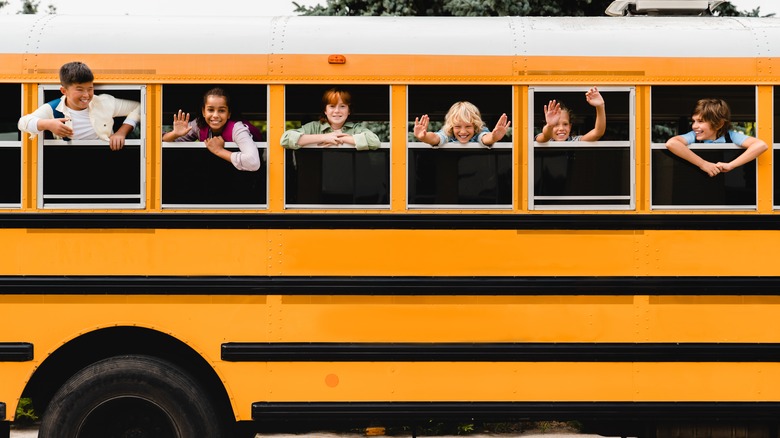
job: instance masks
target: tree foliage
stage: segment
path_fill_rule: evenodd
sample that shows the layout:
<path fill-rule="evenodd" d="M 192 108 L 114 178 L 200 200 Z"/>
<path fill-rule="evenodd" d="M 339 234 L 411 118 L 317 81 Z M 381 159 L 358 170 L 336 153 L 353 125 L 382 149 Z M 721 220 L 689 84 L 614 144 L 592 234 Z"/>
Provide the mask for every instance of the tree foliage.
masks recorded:
<path fill-rule="evenodd" d="M 325 4 L 317 4 L 313 6 L 303 6 L 294 1 L 295 12 L 302 15 L 347 16 L 496 16 L 605 16 L 604 12 L 613 0 L 326 0 Z M 759 7 L 752 11 L 739 11 L 727 1 L 716 10 L 716 15 L 729 16 L 760 16 Z"/>
<path fill-rule="evenodd" d="M 39 11 L 40 1 L 28 0 L 23 0 L 22 5 L 22 9 L 16 12 L 18 14 L 37 14 Z M 50 3 L 47 7 L 47 14 L 56 14 L 57 7 Z M 9 0 L 0 0 L 0 9 L 9 5 Z"/>

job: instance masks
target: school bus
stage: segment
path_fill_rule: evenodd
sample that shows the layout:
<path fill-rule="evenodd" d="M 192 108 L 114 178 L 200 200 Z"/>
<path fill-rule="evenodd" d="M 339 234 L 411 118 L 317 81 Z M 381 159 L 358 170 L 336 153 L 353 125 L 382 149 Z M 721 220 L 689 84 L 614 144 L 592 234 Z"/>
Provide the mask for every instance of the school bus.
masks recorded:
<path fill-rule="evenodd" d="M 8 436 L 20 399 L 29 397 L 41 419 L 41 437 L 148 436 L 241 436 L 270 427 L 322 426 L 344 421 L 357 425 L 424 422 L 433 419 L 552 419 L 581 421 L 589 430 L 639 436 L 705 435 L 718 427 L 748 436 L 775 436 L 780 410 L 780 228 L 776 130 L 780 77 L 780 23 L 777 19 L 709 17 L 141 17 L 16 16 L 0 16 L 0 127 L 0 242 L 0 436 Z M 67 141 L 19 133 L 17 120 L 60 94 L 57 73 L 62 63 L 83 60 L 96 74 L 97 91 L 141 102 L 142 121 L 121 151 L 111 151 L 103 141 Z M 665 149 L 667 138 L 689 130 L 692 107 L 701 96 L 728 100 L 735 128 L 765 141 L 771 149 L 738 169 L 711 178 Z M 257 144 L 263 163 L 257 172 L 242 172 L 209 153 L 202 143 L 165 143 L 161 139 L 179 108 L 198 115 L 202 92 L 216 85 L 232 94 L 232 111 L 265 132 Z M 319 117 L 321 92 L 336 85 L 352 92 L 351 119 L 363 122 L 379 135 L 382 147 L 368 152 L 343 146 L 282 149 L 282 132 Z M 512 123 L 509 134 L 491 148 L 450 144 L 435 149 L 412 136 L 414 118 L 426 114 L 439 124 L 452 102 L 474 102 L 490 129 L 504 112 Z M 543 106 L 553 98 L 568 104 L 576 131 L 592 126 L 594 113 L 583 92 L 596 85 L 606 101 L 607 130 L 599 142 L 534 143 L 544 122 Z M 711 161 L 728 161 L 742 151 L 733 144 L 691 145 Z"/>

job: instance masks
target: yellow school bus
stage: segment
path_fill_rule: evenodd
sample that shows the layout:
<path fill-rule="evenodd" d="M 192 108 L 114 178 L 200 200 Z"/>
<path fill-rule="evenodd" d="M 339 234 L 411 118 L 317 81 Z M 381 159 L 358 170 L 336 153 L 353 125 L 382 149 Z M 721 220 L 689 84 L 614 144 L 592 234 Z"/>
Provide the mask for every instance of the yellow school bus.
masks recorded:
<path fill-rule="evenodd" d="M 0 426 L 6 437 L 21 398 L 30 398 L 41 419 L 41 437 L 126 436 L 129 430 L 169 437 L 242 436 L 267 427 L 320 427 L 343 420 L 356 425 L 424 422 L 433 419 L 556 419 L 581 421 L 589 430 L 660 437 L 685 428 L 730 427 L 767 437 L 777 429 L 780 410 L 780 206 L 778 168 L 774 166 L 780 63 L 780 20 L 770 18 L 682 17 L 98 17 L 0 16 L 0 89 L 5 101 L 0 114 Z M 69 61 L 84 61 L 96 75 L 96 91 L 141 102 L 141 121 L 119 152 L 98 140 L 71 141 L 19 133 L 17 119 L 60 95 L 58 68 Z M 712 177 L 666 150 L 666 139 L 690 131 L 691 109 L 701 97 L 723 98 L 730 104 L 734 129 L 764 141 L 770 149 L 740 168 Z M 257 172 L 240 171 L 209 153 L 202 142 L 162 142 L 179 109 L 198 115 L 203 92 L 216 85 L 231 93 L 231 111 L 264 133 L 256 145 L 263 162 Z M 352 93 L 351 117 L 376 132 L 382 145 L 368 152 L 347 146 L 282 149 L 281 134 L 319 117 L 321 93 L 336 86 Z M 415 118 L 428 113 L 434 131 L 454 101 L 474 102 L 490 130 L 507 113 L 511 131 L 490 149 L 477 144 L 429 146 L 411 134 Z M 589 131 L 596 114 L 583 95 L 595 85 L 604 97 L 608 128 L 600 141 L 535 143 L 549 100 L 567 102 L 576 133 Z M 729 161 L 742 152 L 735 143 L 690 145 L 710 162 Z"/>

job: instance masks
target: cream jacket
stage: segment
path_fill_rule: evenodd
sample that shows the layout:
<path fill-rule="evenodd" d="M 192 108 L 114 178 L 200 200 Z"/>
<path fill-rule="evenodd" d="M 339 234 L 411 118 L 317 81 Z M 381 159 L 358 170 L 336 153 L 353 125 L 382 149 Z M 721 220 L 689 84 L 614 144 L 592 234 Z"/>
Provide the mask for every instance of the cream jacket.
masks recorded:
<path fill-rule="evenodd" d="M 108 141 L 113 132 L 114 117 L 127 117 L 123 123 L 128 124 L 134 127 L 140 122 L 140 106 L 139 102 L 115 98 L 109 94 L 93 95 L 88 108 L 90 121 L 97 135 L 101 140 Z M 18 124 L 18 130 L 29 133 L 32 139 L 43 132 L 37 128 L 38 120 L 43 119 L 54 119 L 52 107 L 48 104 L 44 104 L 33 112 L 20 118 Z M 66 99 L 64 95 L 56 109 L 63 113 L 65 117 L 70 117 L 69 109 L 65 104 Z M 74 132 L 74 138 L 78 139 L 80 133 Z"/>

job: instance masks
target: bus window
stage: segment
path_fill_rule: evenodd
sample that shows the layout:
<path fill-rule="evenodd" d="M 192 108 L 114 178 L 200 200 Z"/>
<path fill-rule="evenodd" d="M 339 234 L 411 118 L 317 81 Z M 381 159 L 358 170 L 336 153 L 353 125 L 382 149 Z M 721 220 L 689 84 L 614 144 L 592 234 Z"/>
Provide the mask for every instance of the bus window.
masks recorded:
<path fill-rule="evenodd" d="M 461 143 L 451 142 L 435 147 L 416 138 L 413 132 L 415 119 L 427 114 L 430 120 L 427 132 L 436 132 L 442 129 L 447 112 L 457 102 L 466 101 L 476 106 L 487 129 L 492 130 L 504 112 L 512 121 L 512 86 L 463 86 L 457 85 L 427 86 L 408 86 L 408 114 L 409 118 L 408 145 L 408 208 L 512 208 L 512 131 L 514 126 L 510 126 L 505 136 L 490 147 L 475 142 Z"/>
<path fill-rule="evenodd" d="M 756 179 L 756 164 L 755 160 L 728 172 L 711 177 L 694 165 L 676 156 L 666 148 L 665 143 L 669 138 L 691 132 L 691 118 L 693 109 L 700 98 L 716 98 L 726 100 L 731 110 L 732 129 L 751 136 L 756 136 L 755 128 L 756 88 L 752 86 L 654 86 L 651 92 L 652 157 L 651 162 L 651 206 L 656 209 L 755 209 L 757 204 Z M 732 143 L 694 143 L 688 147 L 704 159 L 711 162 L 729 162 L 742 153 L 744 149 Z"/>
<path fill-rule="evenodd" d="M 265 208 L 267 204 L 267 137 L 267 85 L 243 85 L 221 84 L 219 86 L 229 98 L 230 119 L 241 121 L 250 127 L 258 152 L 260 166 L 258 170 L 240 170 L 234 164 L 212 154 L 201 140 L 162 142 L 162 207 L 166 209 L 187 208 L 226 209 L 254 209 Z M 163 128 L 161 134 L 172 131 L 173 116 L 180 110 L 190 114 L 190 123 L 202 116 L 204 94 L 218 85 L 187 84 L 183 85 L 164 85 L 163 90 Z M 226 141 L 225 150 L 238 153 L 240 147 L 233 141 Z"/>
<path fill-rule="evenodd" d="M 295 149 L 288 148 L 285 152 L 285 202 L 287 208 L 387 208 L 389 204 L 390 91 L 388 86 L 374 85 L 303 85 L 285 87 L 286 131 L 304 127 L 307 123 L 319 121 L 323 111 L 323 95 L 329 90 L 334 88 L 350 93 L 349 116 L 346 122 L 361 123 L 360 130 L 367 129 L 378 137 L 379 144 L 376 149 L 358 150 L 352 144 L 332 145 L 308 145 Z"/>
<path fill-rule="evenodd" d="M 0 84 L 0 95 L 5 96 L 6 101 L 17 104 L 4 105 L 0 109 L 0 208 L 21 208 L 22 166 L 21 134 L 17 127 L 17 122 L 22 113 L 22 86 L 17 83 L 4 84 Z"/>
<path fill-rule="evenodd" d="M 140 102 L 141 122 L 126 138 L 124 147 L 118 151 L 111 151 L 106 140 L 65 140 L 53 139 L 50 132 L 46 131 L 45 136 L 39 136 L 39 165 L 38 208 L 143 208 L 145 204 L 145 130 L 141 127 L 146 123 L 145 112 L 145 87 L 130 85 L 95 85 L 95 94 L 110 94 L 116 98 Z M 60 85 L 41 85 L 39 89 L 39 106 L 61 97 Z M 126 117 L 116 117 L 114 121 L 114 132 L 122 125 Z"/>
<path fill-rule="evenodd" d="M 603 100 L 606 120 L 606 127 L 602 136 L 594 141 L 581 141 L 580 137 L 588 134 L 595 129 L 597 109 L 587 101 L 585 95 L 591 87 L 529 87 L 529 146 L 529 162 L 533 164 L 529 169 L 529 209 L 535 210 L 550 209 L 597 209 L 602 210 L 633 209 L 635 205 L 634 190 L 634 106 L 634 89 L 630 87 L 596 87 Z M 552 140 L 540 143 L 535 141 L 546 123 L 544 108 L 552 99 L 564 106 L 564 117 L 568 117 L 571 129 L 568 141 Z"/>
<path fill-rule="evenodd" d="M 773 167 L 773 195 L 774 209 L 776 210 L 780 209 L 780 172 L 780 165 L 777 164 L 780 157 L 778 150 L 780 150 L 780 128 L 780 88 L 776 85 L 773 90 L 773 142 L 772 149 L 774 166 Z"/>

